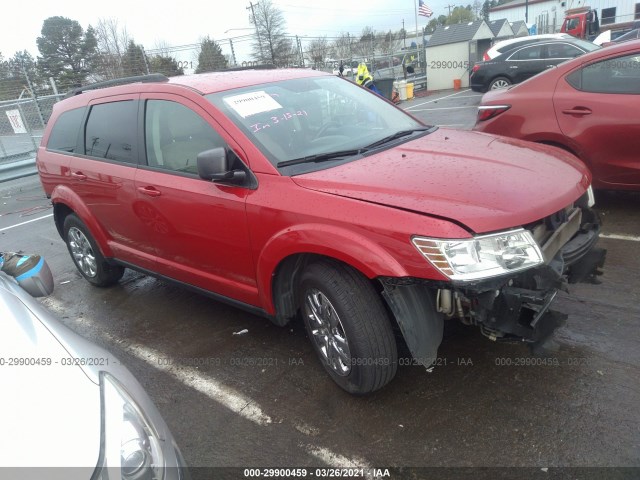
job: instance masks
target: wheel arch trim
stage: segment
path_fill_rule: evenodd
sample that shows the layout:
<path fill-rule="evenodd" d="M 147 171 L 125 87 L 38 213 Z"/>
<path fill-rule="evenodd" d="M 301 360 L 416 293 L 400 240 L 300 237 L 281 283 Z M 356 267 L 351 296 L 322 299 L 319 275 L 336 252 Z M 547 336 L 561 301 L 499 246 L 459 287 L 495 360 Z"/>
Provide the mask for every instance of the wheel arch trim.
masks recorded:
<path fill-rule="evenodd" d="M 401 277 L 408 275 L 405 269 L 390 253 L 374 242 L 361 235 L 339 227 L 320 224 L 302 224 L 279 232 L 267 242 L 259 255 L 257 265 L 257 279 L 259 294 L 265 310 L 271 314 L 276 314 L 273 296 L 274 278 L 279 266 L 289 258 L 296 255 L 305 254 L 318 255 L 339 261 L 357 270 L 365 276 L 370 279 L 380 276 Z"/>

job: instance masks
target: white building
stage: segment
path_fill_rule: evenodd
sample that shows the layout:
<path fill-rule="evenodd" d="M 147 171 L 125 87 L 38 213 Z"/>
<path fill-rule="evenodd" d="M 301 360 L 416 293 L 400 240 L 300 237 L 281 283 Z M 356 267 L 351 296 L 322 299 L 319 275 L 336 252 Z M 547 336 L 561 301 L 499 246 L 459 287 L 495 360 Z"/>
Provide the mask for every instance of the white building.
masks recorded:
<path fill-rule="evenodd" d="M 462 88 L 469 86 L 469 73 L 475 62 L 482 59 L 482 55 L 491 45 L 494 35 L 490 28 L 484 20 L 478 20 L 474 22 L 437 27 L 426 46 L 426 56 L 427 88 L 431 90 L 454 89 L 454 80 Z"/>
<path fill-rule="evenodd" d="M 566 10 L 584 7 L 589 7 L 597 11 L 602 27 L 611 24 L 625 23 L 640 19 L 640 1 L 636 0 L 514 0 L 493 8 L 489 11 L 490 21 L 505 18 L 510 22 L 525 21 L 529 24 L 536 24 L 537 33 L 552 33 L 560 31 L 564 18 Z M 528 18 L 524 17 L 528 12 Z"/>

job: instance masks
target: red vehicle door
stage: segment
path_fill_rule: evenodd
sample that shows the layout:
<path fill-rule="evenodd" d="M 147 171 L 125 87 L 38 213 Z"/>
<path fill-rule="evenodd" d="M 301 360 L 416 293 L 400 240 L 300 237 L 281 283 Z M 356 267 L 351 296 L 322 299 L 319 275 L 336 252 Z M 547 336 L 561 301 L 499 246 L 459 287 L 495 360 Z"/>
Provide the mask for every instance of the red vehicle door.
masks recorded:
<path fill-rule="evenodd" d="M 146 166 L 141 165 L 136 178 L 137 199 L 135 207 L 141 217 L 146 219 L 148 241 L 155 246 L 158 255 L 156 271 L 171 278 L 250 304 L 258 305 L 255 269 L 250 247 L 245 207 L 246 198 L 252 192 L 251 188 L 223 185 L 202 179 L 197 175 L 196 157 L 200 152 L 222 146 L 231 151 L 241 152 L 239 145 L 226 135 L 202 108 L 185 98 L 167 94 L 143 94 L 141 98 L 145 120 Z"/>
<path fill-rule="evenodd" d="M 559 80 L 554 93 L 553 101 L 557 119 L 562 133 L 571 139 L 579 155 L 592 171 L 596 187 L 636 188 L 640 183 L 640 124 L 638 117 L 640 102 L 640 52 L 599 61 L 575 70 Z"/>
<path fill-rule="evenodd" d="M 84 130 L 84 155 L 72 156 L 70 162 L 70 184 L 72 189 L 81 199 L 93 218 L 105 232 L 114 255 L 121 260 L 135 264 L 145 268 L 152 268 L 155 263 L 155 252 L 152 246 L 140 241 L 144 233 L 143 226 L 131 206 L 137 195 L 134 185 L 138 159 L 137 130 L 139 94 L 111 96 L 91 102 Z"/>

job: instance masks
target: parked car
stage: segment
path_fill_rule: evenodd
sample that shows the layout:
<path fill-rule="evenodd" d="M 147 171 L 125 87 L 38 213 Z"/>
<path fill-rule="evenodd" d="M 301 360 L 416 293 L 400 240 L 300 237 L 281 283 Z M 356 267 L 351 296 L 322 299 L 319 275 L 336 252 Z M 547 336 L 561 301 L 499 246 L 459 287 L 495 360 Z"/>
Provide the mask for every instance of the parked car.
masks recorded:
<path fill-rule="evenodd" d="M 613 45 L 627 41 L 633 40 L 640 39 L 640 28 L 636 28 L 612 40 L 608 40 L 602 43 L 603 48 L 604 47 Z M 610 30 L 609 33 L 610 38 Z"/>
<path fill-rule="evenodd" d="M 487 337 L 542 343 L 559 318 L 547 309 L 565 277 L 574 282 L 596 273 L 605 253 L 595 247 L 600 225 L 591 209 L 589 171 L 572 156 L 556 149 L 470 132 L 442 129 L 424 124 L 382 98 L 345 79 L 317 71 L 281 69 L 214 73 L 168 78 L 154 76 L 123 80 L 127 85 L 103 88 L 109 83 L 81 89 L 55 105 L 36 158 L 45 193 L 52 199 L 55 224 L 81 274 L 96 287 L 116 283 L 128 267 L 173 281 L 268 318 L 281 327 L 301 315 L 314 348 L 330 377 L 349 393 L 364 394 L 381 388 L 394 377 L 399 362 L 394 331 L 399 330 L 416 362 L 429 367 L 436 357 L 446 317 L 477 325 Z"/>
<path fill-rule="evenodd" d="M 577 57 L 600 47 L 584 40 L 575 39 L 545 41 L 519 47 L 490 60 L 476 63 L 472 69 L 470 80 L 471 89 L 480 92 L 507 87 L 512 84 L 519 83 L 545 70 L 553 67 L 569 59 Z"/>
<path fill-rule="evenodd" d="M 640 93 L 640 40 L 633 40 L 595 51 L 561 65 L 509 89 L 489 92 L 483 96 L 479 109 L 475 130 L 557 146 L 577 156 L 588 166 L 593 175 L 595 189 L 640 189 L 640 123 L 638 119 L 638 101 Z"/>
<path fill-rule="evenodd" d="M 92 478 L 127 479 L 189 479 L 189 473 L 170 431 L 145 391 L 128 370 L 110 353 L 72 332 L 23 290 L 9 277 L 0 272 L 0 383 L 2 390 L 0 401 L 0 422 L 2 429 L 0 440 L 0 469 L 12 478 L 35 478 L 36 472 L 40 478 L 86 479 Z"/>
<path fill-rule="evenodd" d="M 488 50 L 483 55 L 483 61 L 487 61 L 497 57 L 498 56 L 523 46 L 547 40 L 568 39 L 574 39 L 575 37 L 565 33 L 556 33 L 552 34 L 544 34 L 513 38 L 497 42 Z"/>

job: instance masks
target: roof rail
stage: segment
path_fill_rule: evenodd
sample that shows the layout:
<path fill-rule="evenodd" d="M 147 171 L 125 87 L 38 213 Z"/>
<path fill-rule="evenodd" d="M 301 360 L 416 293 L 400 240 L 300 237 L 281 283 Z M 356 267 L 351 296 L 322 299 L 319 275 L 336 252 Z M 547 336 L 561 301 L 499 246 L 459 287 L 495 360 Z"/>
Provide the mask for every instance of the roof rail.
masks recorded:
<path fill-rule="evenodd" d="M 152 74 L 119 78 L 90 84 L 85 86 L 79 87 L 69 91 L 64 98 L 68 98 L 79 94 L 85 91 L 133 83 L 139 82 L 143 83 L 164 82 L 170 80 L 165 75 L 157 73 Z"/>

